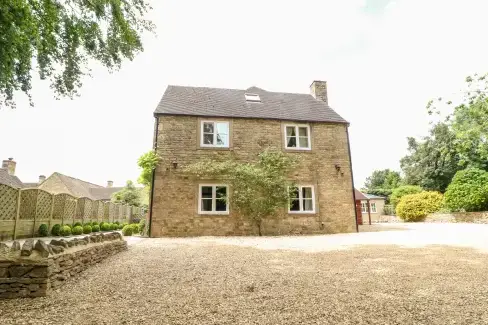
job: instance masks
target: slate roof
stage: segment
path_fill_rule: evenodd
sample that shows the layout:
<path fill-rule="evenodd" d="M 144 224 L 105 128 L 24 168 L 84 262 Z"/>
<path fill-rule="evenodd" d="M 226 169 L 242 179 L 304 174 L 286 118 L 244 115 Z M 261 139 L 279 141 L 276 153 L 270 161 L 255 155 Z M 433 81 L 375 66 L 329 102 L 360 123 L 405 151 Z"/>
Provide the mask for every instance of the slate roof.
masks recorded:
<path fill-rule="evenodd" d="M 365 194 L 365 196 L 369 199 L 381 199 L 385 200 L 386 198 L 382 196 L 373 195 L 371 194 Z"/>
<path fill-rule="evenodd" d="M 24 185 L 17 176 L 11 175 L 9 174 L 7 169 L 1 168 L 0 169 L 0 184 L 4 184 L 15 188 L 22 188 L 25 186 Z"/>
<path fill-rule="evenodd" d="M 38 187 L 39 183 L 23 183 L 23 187 L 26 188 L 34 188 Z"/>
<path fill-rule="evenodd" d="M 315 99 L 311 94 L 305 94 L 270 92 L 256 87 L 252 87 L 245 90 L 198 87 L 192 87 L 169 85 L 166 90 L 154 113 L 156 115 L 184 115 L 218 117 L 249 118 L 256 118 L 282 120 L 290 120 L 314 122 L 348 123 L 323 101 Z M 245 93 L 252 93 L 259 94 L 261 102 L 249 102 L 245 100 Z"/>
<path fill-rule="evenodd" d="M 69 194 L 70 194 L 76 197 L 87 197 L 93 200 L 93 198 L 90 192 L 91 188 L 103 188 L 103 186 L 91 183 L 72 177 L 56 172 L 55 171 L 48 179 L 52 177 L 56 177 L 63 183 Z M 39 187 L 39 188 L 43 189 L 43 185 L 49 184 L 46 179 Z M 52 188 L 45 188 L 50 192 L 52 192 Z"/>
<path fill-rule="evenodd" d="M 113 193 L 120 191 L 123 187 L 114 187 L 108 188 L 104 187 L 106 188 L 91 188 L 90 191 L 91 196 L 96 200 L 110 200 Z"/>
<path fill-rule="evenodd" d="M 366 200 L 368 199 L 363 193 L 356 189 L 354 189 L 355 193 L 355 199 L 358 200 Z"/>

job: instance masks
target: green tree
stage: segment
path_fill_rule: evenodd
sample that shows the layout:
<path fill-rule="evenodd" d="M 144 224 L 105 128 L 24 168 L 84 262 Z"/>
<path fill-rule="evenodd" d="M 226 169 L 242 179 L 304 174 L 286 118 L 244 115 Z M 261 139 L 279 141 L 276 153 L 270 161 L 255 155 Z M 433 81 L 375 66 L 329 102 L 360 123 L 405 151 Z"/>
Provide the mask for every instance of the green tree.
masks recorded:
<path fill-rule="evenodd" d="M 393 206 L 395 209 L 399 202 L 402 197 L 409 194 L 414 194 L 422 192 L 422 188 L 420 186 L 412 185 L 403 185 L 398 187 L 393 190 L 390 198 L 390 202 Z"/>
<path fill-rule="evenodd" d="M 401 185 L 402 181 L 400 174 L 398 172 L 387 169 L 382 170 L 374 170 L 371 176 L 367 177 L 362 191 L 371 194 L 383 196 L 388 197 L 391 195 L 393 189 Z"/>
<path fill-rule="evenodd" d="M 457 172 L 447 190 L 445 194 L 445 203 L 448 208 L 454 211 L 485 211 L 488 207 L 488 172 L 475 168 L 469 168 L 464 170 Z"/>
<path fill-rule="evenodd" d="M 152 179 L 152 174 L 155 169 L 159 163 L 160 159 L 158 155 L 154 150 L 150 150 L 142 155 L 138 160 L 138 166 L 142 169 L 138 181 L 141 184 L 145 185 L 146 187 L 150 187 Z"/>
<path fill-rule="evenodd" d="M 447 123 L 438 123 L 431 128 L 429 136 L 425 137 L 419 142 L 413 137 L 408 138 L 408 150 L 409 154 L 401 159 L 400 163 L 404 176 L 404 180 L 406 184 L 417 185 L 427 190 L 438 191 L 443 193 L 446 189 L 455 173 L 462 168 L 460 165 L 460 160 L 456 144 L 456 136 Z"/>
<path fill-rule="evenodd" d="M 13 100 L 14 92 L 19 90 L 27 94 L 32 104 L 30 96 L 32 73 L 36 69 L 41 79 L 48 79 L 57 96 L 72 96 L 77 94 L 77 89 L 81 87 L 82 77 L 89 74 L 87 63 L 91 60 L 97 61 L 110 70 L 118 69 L 125 58 L 132 60 L 137 53 L 143 50 L 141 36 L 144 31 L 152 31 L 154 27 L 152 23 L 144 19 L 144 15 L 151 9 L 145 0 L 5 0 L 0 2 L 0 104 L 3 102 L 6 106 L 16 106 Z"/>
<path fill-rule="evenodd" d="M 123 187 L 120 191 L 113 193 L 112 198 L 112 202 L 117 203 L 121 203 L 128 204 L 133 206 L 137 206 L 137 207 L 142 205 L 141 189 L 136 188 L 132 181 L 128 180 L 125 187 Z"/>
<path fill-rule="evenodd" d="M 184 173 L 191 175 L 197 178 L 203 178 L 224 179 L 230 186 L 230 192 L 228 196 L 221 198 L 230 204 L 235 211 L 248 218 L 256 225 L 259 235 L 262 235 L 262 223 L 264 219 L 277 213 L 277 211 L 289 205 L 290 191 L 294 191 L 294 183 L 286 178 L 296 165 L 296 160 L 278 151 L 266 150 L 259 154 L 259 158 L 257 162 L 246 163 L 240 162 L 230 159 L 220 162 L 216 161 L 203 161 L 192 164 L 188 166 L 184 169 Z"/>
<path fill-rule="evenodd" d="M 455 142 L 456 150 L 459 156 L 459 164 L 464 167 L 474 167 L 488 170 L 488 74 L 480 75 L 476 74 L 466 78 L 466 90 L 462 99 L 452 112 L 448 113 L 446 118 L 455 136 Z M 453 100 L 440 97 L 436 101 L 432 100 L 427 104 L 428 114 L 434 114 L 435 113 L 440 115 L 443 110 L 442 106 L 449 106 L 453 105 Z"/>

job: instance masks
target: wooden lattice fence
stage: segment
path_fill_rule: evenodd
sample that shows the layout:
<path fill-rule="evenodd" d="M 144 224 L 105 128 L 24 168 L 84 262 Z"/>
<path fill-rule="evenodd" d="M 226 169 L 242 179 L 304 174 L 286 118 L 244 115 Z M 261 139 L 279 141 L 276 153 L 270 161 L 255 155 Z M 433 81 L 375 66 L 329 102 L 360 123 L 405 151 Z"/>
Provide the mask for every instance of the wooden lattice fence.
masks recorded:
<path fill-rule="evenodd" d="M 72 224 L 77 221 L 84 223 L 94 221 L 99 222 L 103 221 L 110 222 L 128 222 L 134 218 L 134 216 L 140 214 L 141 209 L 123 204 L 115 204 L 111 202 L 95 201 L 85 197 L 81 198 L 77 198 L 64 193 L 54 195 L 43 190 L 34 188 L 24 189 L 16 189 L 0 183 L 0 240 L 32 237 L 36 236 L 40 224 L 47 224 L 50 230 L 54 224 Z"/>

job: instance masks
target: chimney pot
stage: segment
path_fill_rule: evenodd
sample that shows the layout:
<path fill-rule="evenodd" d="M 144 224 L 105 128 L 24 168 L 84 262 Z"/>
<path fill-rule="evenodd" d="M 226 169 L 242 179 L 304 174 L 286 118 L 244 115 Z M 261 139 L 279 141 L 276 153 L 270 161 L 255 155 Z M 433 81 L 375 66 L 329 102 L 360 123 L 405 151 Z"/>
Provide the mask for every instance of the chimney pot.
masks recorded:
<path fill-rule="evenodd" d="M 113 187 L 113 181 L 109 181 L 111 180 L 107 181 L 107 188 L 109 188 Z"/>
<path fill-rule="evenodd" d="M 40 175 L 39 178 L 39 183 L 38 181 L 39 185 L 43 183 L 45 181 L 46 177 L 45 175 Z"/>
<path fill-rule="evenodd" d="M 313 97 L 318 100 L 320 100 L 328 104 L 327 83 L 328 82 L 324 81 L 316 80 L 315 82 L 314 80 L 310 86 L 310 92 Z"/>
<path fill-rule="evenodd" d="M 2 163 L 2 168 L 3 168 L 7 169 L 8 174 L 13 176 L 15 175 L 16 163 L 13 159 L 14 158 L 8 158 L 8 160 L 3 160 Z"/>

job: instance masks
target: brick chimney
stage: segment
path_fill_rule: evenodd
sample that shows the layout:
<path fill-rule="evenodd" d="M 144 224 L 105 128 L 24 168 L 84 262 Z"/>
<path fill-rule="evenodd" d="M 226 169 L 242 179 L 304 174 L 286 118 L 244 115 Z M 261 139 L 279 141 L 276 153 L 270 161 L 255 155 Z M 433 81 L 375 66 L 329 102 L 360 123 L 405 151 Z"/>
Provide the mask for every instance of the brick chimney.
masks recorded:
<path fill-rule="evenodd" d="M 318 100 L 320 100 L 328 104 L 327 86 L 327 82 L 326 81 L 322 81 L 316 80 L 315 82 L 314 80 L 310 86 L 310 92 L 313 97 Z"/>
<path fill-rule="evenodd" d="M 41 175 L 40 174 L 38 183 L 39 185 L 41 184 L 45 181 L 46 177 L 45 175 Z"/>
<path fill-rule="evenodd" d="M 109 188 L 113 187 L 113 181 L 109 180 L 108 182 L 107 180 L 107 186 L 105 187 Z"/>
<path fill-rule="evenodd" d="M 3 160 L 2 163 L 2 168 L 7 169 L 9 175 L 15 175 L 16 163 L 13 159 L 14 158 L 8 158 L 8 160 Z"/>

